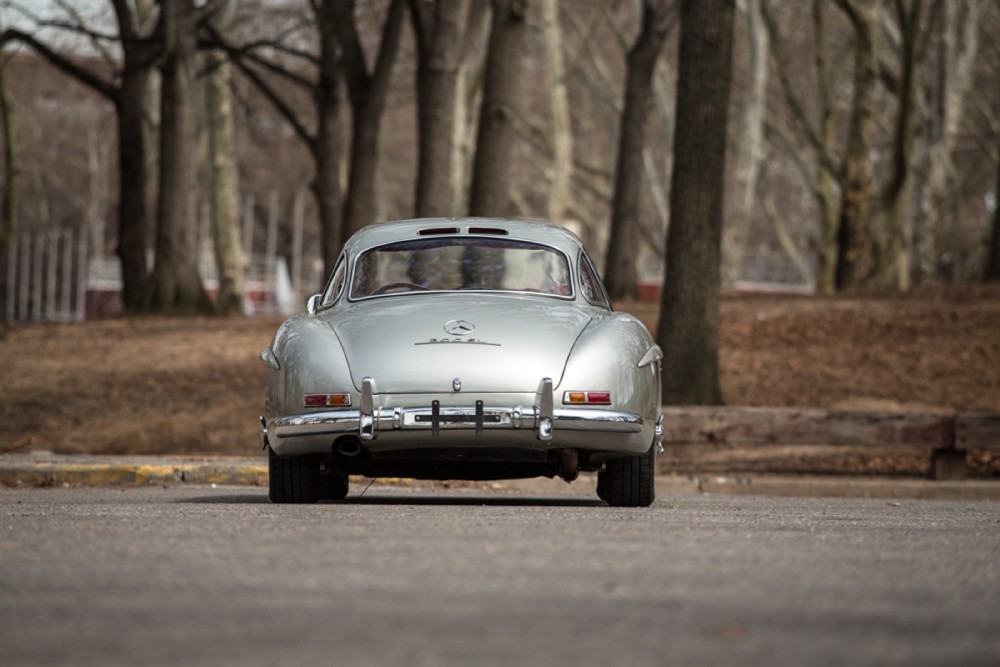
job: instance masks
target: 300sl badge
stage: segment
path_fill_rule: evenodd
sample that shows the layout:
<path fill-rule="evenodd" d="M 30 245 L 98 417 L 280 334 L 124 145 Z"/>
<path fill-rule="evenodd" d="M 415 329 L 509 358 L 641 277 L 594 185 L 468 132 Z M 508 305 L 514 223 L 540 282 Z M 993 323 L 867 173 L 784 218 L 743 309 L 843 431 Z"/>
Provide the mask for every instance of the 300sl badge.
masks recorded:
<path fill-rule="evenodd" d="M 451 344 L 472 344 L 494 346 L 501 346 L 501 344 L 487 342 L 477 339 L 467 339 L 455 338 L 451 339 L 445 338 L 431 338 L 430 340 L 422 342 L 416 342 L 415 345 Z"/>

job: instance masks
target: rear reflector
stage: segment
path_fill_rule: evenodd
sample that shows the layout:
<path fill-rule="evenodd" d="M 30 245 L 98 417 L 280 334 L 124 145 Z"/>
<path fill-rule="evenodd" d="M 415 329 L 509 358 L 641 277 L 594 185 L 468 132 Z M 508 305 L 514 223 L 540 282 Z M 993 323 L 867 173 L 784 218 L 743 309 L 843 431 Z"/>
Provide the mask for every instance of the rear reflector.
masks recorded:
<path fill-rule="evenodd" d="M 610 392 L 604 391 L 565 391 L 563 398 L 563 404 L 572 405 L 570 404 L 585 405 L 611 405 L 611 396 Z"/>
<path fill-rule="evenodd" d="M 351 405 L 351 398 L 350 394 L 344 393 L 339 394 L 308 394 L 304 396 L 304 407 L 346 407 Z"/>

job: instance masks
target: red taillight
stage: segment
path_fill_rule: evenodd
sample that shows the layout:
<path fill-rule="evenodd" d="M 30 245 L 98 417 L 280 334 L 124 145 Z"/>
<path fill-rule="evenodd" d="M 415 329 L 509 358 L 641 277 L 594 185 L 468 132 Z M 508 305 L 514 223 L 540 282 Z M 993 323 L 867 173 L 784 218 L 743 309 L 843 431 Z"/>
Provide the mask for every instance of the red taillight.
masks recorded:
<path fill-rule="evenodd" d="M 338 394 L 310 394 L 304 395 L 304 407 L 346 407 L 351 405 L 351 399 L 350 394 L 344 393 Z"/>
<path fill-rule="evenodd" d="M 563 404 L 572 405 L 611 405 L 611 394 L 607 391 L 565 391 L 563 398 Z"/>

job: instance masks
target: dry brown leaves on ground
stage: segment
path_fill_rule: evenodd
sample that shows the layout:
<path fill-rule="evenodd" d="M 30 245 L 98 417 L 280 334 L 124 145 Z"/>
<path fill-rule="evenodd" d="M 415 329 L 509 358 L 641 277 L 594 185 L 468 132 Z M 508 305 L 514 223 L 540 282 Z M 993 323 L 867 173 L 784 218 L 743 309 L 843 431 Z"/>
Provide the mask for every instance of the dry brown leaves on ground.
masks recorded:
<path fill-rule="evenodd" d="M 0 450 L 138 454 L 253 454 L 260 451 L 257 417 L 262 410 L 264 367 L 257 357 L 280 322 L 274 319 L 114 319 L 78 324 L 17 324 L 0 343 Z M 725 299 L 721 308 L 720 342 L 721 382 L 728 405 L 828 407 L 878 410 L 1000 412 L 1000 285 L 920 290 L 902 295 L 817 297 L 742 296 Z M 801 453 L 771 450 L 740 454 L 706 449 L 675 461 L 677 469 L 740 469 L 797 471 L 807 467 Z M 921 474 L 927 457 L 906 453 L 834 451 L 813 452 L 808 458 L 823 470 Z M 635 302 L 621 306 L 655 327 L 657 305 Z M 993 470 L 997 462 L 977 461 L 978 469 Z"/>

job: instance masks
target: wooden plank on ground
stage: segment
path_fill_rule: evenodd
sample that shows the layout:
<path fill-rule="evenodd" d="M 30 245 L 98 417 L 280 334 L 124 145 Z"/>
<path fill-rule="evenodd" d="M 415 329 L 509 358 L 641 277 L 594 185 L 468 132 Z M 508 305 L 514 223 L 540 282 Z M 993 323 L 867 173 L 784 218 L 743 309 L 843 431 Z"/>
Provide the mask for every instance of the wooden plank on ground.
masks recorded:
<path fill-rule="evenodd" d="M 956 447 L 963 449 L 985 449 L 1000 450 L 1000 414 L 961 414 L 956 417 Z"/>
<path fill-rule="evenodd" d="M 833 445 L 953 448 L 955 440 L 955 415 L 947 413 L 912 413 L 847 411 L 816 409 L 689 406 L 665 406 L 663 410 L 665 441 L 672 444 L 721 443 L 745 446 L 756 445 Z"/>

